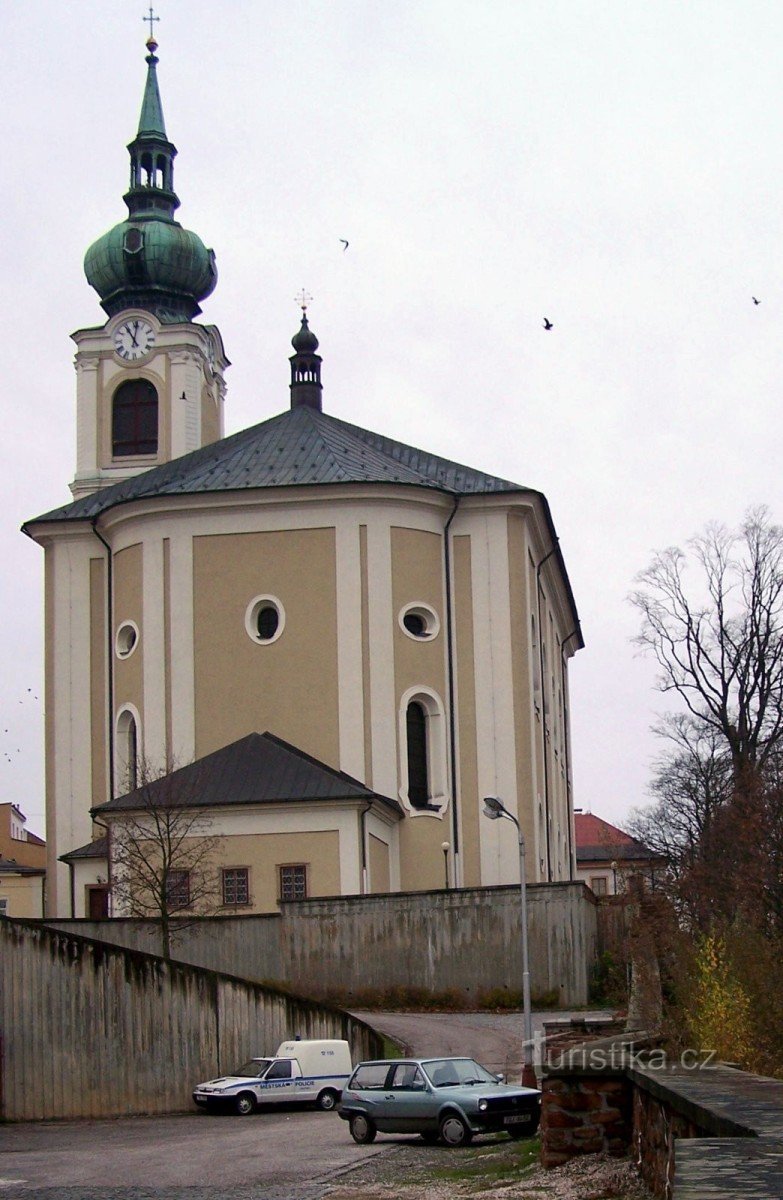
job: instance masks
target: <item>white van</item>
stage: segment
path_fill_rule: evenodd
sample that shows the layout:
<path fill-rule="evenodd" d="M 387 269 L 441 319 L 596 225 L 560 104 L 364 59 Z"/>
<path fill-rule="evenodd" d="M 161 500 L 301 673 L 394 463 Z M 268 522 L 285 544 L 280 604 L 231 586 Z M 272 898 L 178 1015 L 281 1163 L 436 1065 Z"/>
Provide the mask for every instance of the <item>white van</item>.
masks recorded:
<path fill-rule="evenodd" d="M 323 1110 L 335 1109 L 345 1084 L 353 1069 L 348 1042 L 343 1040 L 295 1040 L 283 1041 L 273 1057 L 251 1059 L 231 1075 L 218 1078 L 197 1085 L 193 1092 L 194 1103 L 199 1107 L 208 1109 L 230 1107 L 240 1115 L 250 1114 L 260 1105 L 287 1102 L 312 1102 Z"/>

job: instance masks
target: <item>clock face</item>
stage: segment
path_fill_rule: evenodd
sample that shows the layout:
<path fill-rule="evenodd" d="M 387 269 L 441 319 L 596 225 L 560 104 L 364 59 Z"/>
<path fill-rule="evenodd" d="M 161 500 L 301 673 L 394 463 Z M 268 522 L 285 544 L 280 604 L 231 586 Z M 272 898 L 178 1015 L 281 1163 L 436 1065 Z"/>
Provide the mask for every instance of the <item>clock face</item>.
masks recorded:
<path fill-rule="evenodd" d="M 117 327 L 114 334 L 114 347 L 118 356 L 127 361 L 134 361 L 143 357 L 153 349 L 155 342 L 155 332 L 152 326 L 146 321 L 140 318 L 130 318 Z"/>

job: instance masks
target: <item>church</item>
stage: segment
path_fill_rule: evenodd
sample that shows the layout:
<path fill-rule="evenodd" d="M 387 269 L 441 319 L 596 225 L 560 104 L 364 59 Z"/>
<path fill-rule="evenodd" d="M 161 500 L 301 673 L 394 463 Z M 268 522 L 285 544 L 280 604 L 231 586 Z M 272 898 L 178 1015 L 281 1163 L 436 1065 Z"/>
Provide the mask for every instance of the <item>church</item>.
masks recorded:
<path fill-rule="evenodd" d="M 501 822 L 483 819 L 483 797 L 496 795 L 518 820 L 526 842 L 528 883 L 570 880 L 575 870 L 569 729 L 568 662 L 583 643 L 576 607 L 547 500 L 542 493 L 345 422 L 329 410 L 328 381 L 303 295 L 301 325 L 292 338 L 290 396 L 258 381 L 270 418 L 240 433 L 224 436 L 226 351 L 220 330 L 197 319 L 218 278 L 214 253 L 175 219 L 174 146 L 167 137 L 157 75 L 157 43 L 150 37 L 139 129 L 131 143 L 127 217 L 88 248 L 84 270 L 106 313 L 106 323 L 75 332 L 77 455 L 71 502 L 24 524 L 45 555 L 47 909 L 50 916 L 124 915 L 122 901 L 112 893 L 113 853 L 126 822 L 155 794 L 162 805 L 184 789 L 211 833 L 221 912 L 275 912 L 279 900 L 511 883 L 519 880 L 518 846 Z M 187 878 L 177 878 L 183 908 L 190 903 Z"/>

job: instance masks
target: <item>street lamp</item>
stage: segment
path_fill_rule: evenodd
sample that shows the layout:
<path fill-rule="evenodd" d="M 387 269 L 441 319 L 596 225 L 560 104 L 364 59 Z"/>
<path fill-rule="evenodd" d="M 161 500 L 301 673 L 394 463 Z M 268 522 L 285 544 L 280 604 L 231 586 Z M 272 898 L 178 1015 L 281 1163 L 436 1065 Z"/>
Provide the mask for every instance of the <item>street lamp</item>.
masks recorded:
<path fill-rule="evenodd" d="M 450 848 L 450 844 L 448 841 L 444 841 L 441 846 L 444 857 L 445 885 L 447 891 L 449 888 L 449 878 L 448 855 Z"/>
<path fill-rule="evenodd" d="M 526 889 L 525 848 L 524 836 L 518 819 L 507 810 L 500 799 L 491 796 L 484 798 L 484 815 L 493 820 L 507 819 L 513 822 L 517 829 L 519 849 L 521 910 L 521 934 L 524 1036 L 522 1082 L 523 1086 L 538 1087 L 533 1062 L 532 1014 L 531 1010 Z"/>

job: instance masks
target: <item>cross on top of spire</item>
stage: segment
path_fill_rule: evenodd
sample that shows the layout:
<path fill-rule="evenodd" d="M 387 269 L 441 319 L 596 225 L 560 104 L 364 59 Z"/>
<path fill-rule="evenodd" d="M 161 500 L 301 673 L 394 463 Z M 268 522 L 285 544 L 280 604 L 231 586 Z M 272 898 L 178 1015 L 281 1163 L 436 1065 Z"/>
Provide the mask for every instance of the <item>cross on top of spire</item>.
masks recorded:
<path fill-rule="evenodd" d="M 306 316 L 308 305 L 312 302 L 313 298 L 312 296 L 308 294 L 304 288 L 302 288 L 301 293 L 294 297 L 295 301 L 302 310 L 303 316 Z"/>
<path fill-rule="evenodd" d="M 150 5 L 148 15 L 142 17 L 144 22 L 149 22 L 150 26 L 150 40 L 154 40 L 154 30 L 153 26 L 155 22 L 159 22 L 160 17 L 154 15 L 153 5 Z"/>

